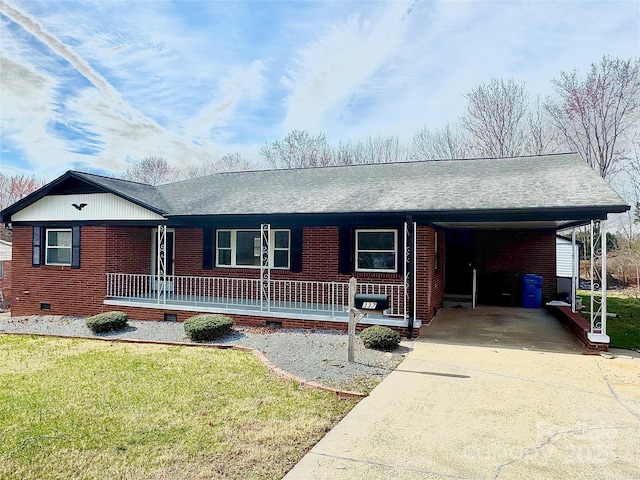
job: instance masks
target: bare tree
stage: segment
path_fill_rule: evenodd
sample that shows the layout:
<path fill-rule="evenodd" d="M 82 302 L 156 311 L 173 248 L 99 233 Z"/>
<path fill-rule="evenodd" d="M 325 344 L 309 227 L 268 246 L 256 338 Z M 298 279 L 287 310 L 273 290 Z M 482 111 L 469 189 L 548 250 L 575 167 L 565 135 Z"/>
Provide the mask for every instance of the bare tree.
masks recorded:
<path fill-rule="evenodd" d="M 410 156 L 415 160 L 426 160 L 459 159 L 468 158 L 471 153 L 471 146 L 469 141 L 459 129 L 452 129 L 448 123 L 444 129 L 433 132 L 424 127 L 416 133 L 413 139 Z"/>
<path fill-rule="evenodd" d="M 219 172 L 233 172 L 251 170 L 256 168 L 252 161 L 244 157 L 238 153 L 224 154 L 217 162 Z"/>
<path fill-rule="evenodd" d="M 466 95 L 468 102 L 466 114 L 461 118 L 461 126 L 466 129 L 473 138 L 480 154 L 491 157 L 517 156 L 523 152 L 525 147 L 524 124 L 528 103 L 528 95 L 523 84 L 518 84 L 512 79 L 506 82 L 498 79 L 493 79 L 487 84 L 481 85 Z"/>
<path fill-rule="evenodd" d="M 320 133 L 314 136 L 307 131 L 299 130 L 293 130 L 286 135 L 283 140 L 277 140 L 266 144 L 261 147 L 260 153 L 267 162 L 274 168 L 316 167 L 330 165 L 332 161 L 331 151 L 324 133 Z"/>
<path fill-rule="evenodd" d="M 559 149 L 559 143 L 555 129 L 543 105 L 540 100 L 540 96 L 537 96 L 530 108 L 527 117 L 527 125 L 528 129 L 525 142 L 525 153 L 531 155 L 542 155 L 557 152 Z"/>
<path fill-rule="evenodd" d="M 357 159 L 356 163 L 389 163 L 403 161 L 407 159 L 408 153 L 405 147 L 400 144 L 398 137 L 394 136 L 383 137 L 379 135 L 374 137 L 370 136 L 361 144 L 360 153 L 360 158 Z"/>
<path fill-rule="evenodd" d="M 141 182 L 152 185 L 156 185 L 168 182 L 174 178 L 177 172 L 174 168 L 170 166 L 166 159 L 156 155 L 151 155 L 133 164 L 122 176 L 123 179 Z"/>
<path fill-rule="evenodd" d="M 554 89 L 560 98 L 556 101 L 549 99 L 544 105 L 554 124 L 561 133 L 569 147 L 578 151 L 594 170 L 604 178 L 611 179 L 618 171 L 623 153 L 619 148 L 618 142 L 622 135 L 638 120 L 640 113 L 640 58 L 625 60 L 604 56 L 598 64 L 592 64 L 590 70 L 584 78 L 580 77 L 576 71 L 569 73 L 562 72 L 559 78 L 553 81 Z"/>
<path fill-rule="evenodd" d="M 364 156 L 363 151 L 363 142 L 354 143 L 350 140 L 344 141 L 340 140 L 337 146 L 332 150 L 332 162 L 336 165 L 351 165 L 361 163 Z"/>
<path fill-rule="evenodd" d="M 7 175 L 0 173 L 0 210 L 4 209 L 37 190 L 46 184 L 45 180 L 32 175 L 21 174 Z M 11 241 L 11 231 L 7 229 L 6 224 L 0 224 L 0 239 Z"/>
<path fill-rule="evenodd" d="M 408 151 L 405 146 L 400 143 L 398 137 L 394 136 L 390 136 L 384 137 L 379 135 L 377 136 L 370 136 L 365 140 L 354 143 L 351 141 L 340 141 L 337 147 L 332 150 L 332 158 L 331 163 L 335 165 L 346 165 L 372 163 L 389 163 L 408 160 Z"/>
<path fill-rule="evenodd" d="M 0 210 L 5 208 L 25 197 L 45 185 L 46 181 L 33 175 L 17 174 L 10 176 L 0 173 Z"/>
<path fill-rule="evenodd" d="M 197 163 L 193 164 L 189 163 L 179 170 L 179 176 L 184 179 L 188 179 L 224 172 L 231 172 L 255 169 L 255 165 L 248 159 L 243 157 L 238 153 L 224 155 L 218 159 L 214 159 L 210 157 L 203 158 Z"/>

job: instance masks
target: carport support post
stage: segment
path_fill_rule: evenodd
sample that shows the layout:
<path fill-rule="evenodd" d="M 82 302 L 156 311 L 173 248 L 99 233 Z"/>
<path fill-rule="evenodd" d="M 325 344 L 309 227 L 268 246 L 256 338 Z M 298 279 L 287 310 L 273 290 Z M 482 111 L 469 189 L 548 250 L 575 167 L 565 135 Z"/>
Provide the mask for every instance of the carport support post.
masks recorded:
<path fill-rule="evenodd" d="M 411 339 L 413 335 L 416 305 L 415 283 L 416 273 L 416 222 L 413 222 L 412 216 L 408 214 L 404 225 L 405 241 L 405 253 L 404 258 L 405 264 L 404 287 L 404 316 L 407 323 L 407 338 Z M 437 232 L 435 232 L 435 240 L 437 243 Z"/>
<path fill-rule="evenodd" d="M 572 268 L 571 291 L 571 304 L 572 312 L 575 313 L 576 311 L 576 295 L 577 293 L 576 288 L 576 284 L 578 276 L 579 271 L 578 264 L 579 260 L 576 256 L 576 230 L 574 227 L 572 230 Z"/>
<path fill-rule="evenodd" d="M 606 325 L 607 305 L 606 301 L 607 285 L 607 251 L 606 224 L 605 220 L 591 221 L 591 238 L 590 242 L 591 250 L 591 275 L 590 330 L 587 335 L 588 339 L 595 343 L 610 343 L 610 338 L 606 333 Z M 594 284 L 597 271 L 595 263 L 600 256 L 601 265 L 600 286 L 601 299 L 597 311 L 595 308 L 596 305 Z M 599 234 L 600 245 L 598 246 L 598 239 L 594 237 Z"/>

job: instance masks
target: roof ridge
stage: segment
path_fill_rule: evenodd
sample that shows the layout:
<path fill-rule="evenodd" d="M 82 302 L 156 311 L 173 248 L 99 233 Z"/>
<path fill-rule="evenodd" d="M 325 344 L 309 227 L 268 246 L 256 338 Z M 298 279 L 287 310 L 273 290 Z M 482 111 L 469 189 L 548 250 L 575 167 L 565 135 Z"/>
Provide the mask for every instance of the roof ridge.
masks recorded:
<path fill-rule="evenodd" d="M 334 165 L 315 166 L 280 168 L 272 168 L 217 172 L 203 176 L 180 180 L 162 185 L 167 185 L 174 184 L 191 180 L 198 178 L 203 178 L 224 175 L 233 175 L 249 173 L 283 172 L 294 171 L 323 170 L 357 167 L 408 164 L 415 164 L 437 162 L 463 162 L 489 160 L 496 161 L 514 159 L 522 159 L 539 157 L 560 156 L 577 154 L 577 152 L 554 152 L 556 153 L 512 156 L 510 157 L 476 157 L 452 159 L 433 159 L 411 160 L 384 162 L 367 162 L 350 164 Z"/>
<path fill-rule="evenodd" d="M 69 170 L 68 173 L 75 174 L 79 174 L 85 176 L 95 177 L 110 180 L 112 180 L 140 185 L 150 187 L 157 187 L 147 183 L 116 177 L 105 175 L 91 173 L 74 170 Z"/>

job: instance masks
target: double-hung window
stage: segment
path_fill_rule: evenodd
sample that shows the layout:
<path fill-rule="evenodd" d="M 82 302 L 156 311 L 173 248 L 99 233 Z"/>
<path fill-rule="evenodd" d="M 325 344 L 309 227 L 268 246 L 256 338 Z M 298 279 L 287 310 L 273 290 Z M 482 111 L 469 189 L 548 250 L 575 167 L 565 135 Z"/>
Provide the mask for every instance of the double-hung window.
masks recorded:
<path fill-rule="evenodd" d="M 46 246 L 45 263 L 48 265 L 58 265 L 71 266 L 72 241 L 72 233 L 71 229 L 46 229 Z"/>
<path fill-rule="evenodd" d="M 397 230 L 389 229 L 383 229 L 379 230 L 355 230 L 356 256 L 356 271 L 367 272 L 384 272 L 393 273 L 397 272 L 397 259 L 398 255 L 397 240 Z"/>
<path fill-rule="evenodd" d="M 260 267 L 261 261 L 262 238 L 260 230 L 248 230 L 231 229 L 227 230 L 217 230 L 216 241 L 216 267 L 240 267 L 245 268 Z M 290 230 L 272 229 L 269 241 L 270 248 L 269 255 L 270 268 L 290 269 Z"/>

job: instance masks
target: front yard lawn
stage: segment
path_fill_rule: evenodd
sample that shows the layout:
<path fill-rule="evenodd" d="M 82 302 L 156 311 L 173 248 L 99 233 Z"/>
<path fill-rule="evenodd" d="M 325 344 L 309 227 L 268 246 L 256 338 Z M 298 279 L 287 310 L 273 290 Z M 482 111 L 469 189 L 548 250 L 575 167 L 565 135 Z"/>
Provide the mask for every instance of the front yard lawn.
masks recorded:
<path fill-rule="evenodd" d="M 611 313 L 615 313 L 617 317 L 607 317 L 607 333 L 611 338 L 610 347 L 636 350 L 640 351 L 640 299 L 629 296 L 625 296 L 617 295 L 616 292 L 608 292 L 607 297 L 607 311 Z M 580 293 L 582 299 L 582 303 L 586 308 L 585 318 L 589 319 L 589 313 L 590 299 L 588 294 Z M 596 300 L 600 301 L 600 296 L 596 296 Z"/>
<path fill-rule="evenodd" d="M 331 428 L 355 405 L 356 401 L 341 399 L 332 394 L 301 387 L 272 375 L 251 353 L 204 348 L 125 344 L 22 336 L 0 335 L 0 479 L 222 479 L 279 479 Z"/>

